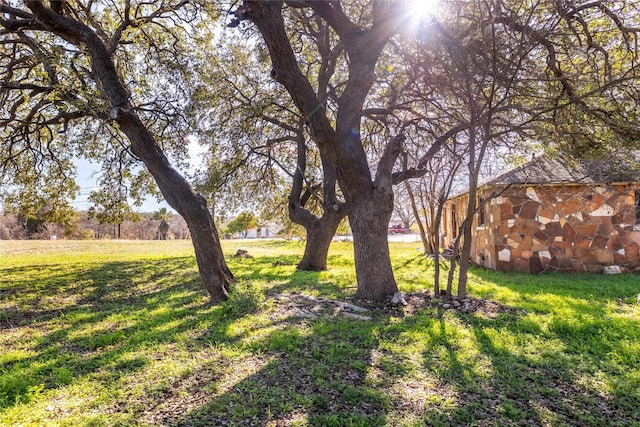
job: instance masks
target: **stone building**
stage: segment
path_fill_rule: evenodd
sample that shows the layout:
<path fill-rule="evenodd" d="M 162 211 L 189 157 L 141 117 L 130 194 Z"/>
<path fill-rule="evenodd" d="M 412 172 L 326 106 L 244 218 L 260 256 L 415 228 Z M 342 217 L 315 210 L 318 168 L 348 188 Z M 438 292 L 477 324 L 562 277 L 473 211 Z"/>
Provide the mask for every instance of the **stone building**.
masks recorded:
<path fill-rule="evenodd" d="M 640 271 L 640 175 L 636 167 L 626 161 L 569 161 L 543 156 L 481 184 L 478 190 L 478 210 L 473 220 L 472 229 L 473 236 L 471 258 L 474 263 L 502 271 L 521 271 L 535 273 L 544 271 L 597 272 Z M 468 191 L 451 198 L 445 204 L 442 226 L 443 244 L 448 247 L 455 238 L 460 224 L 464 217 L 469 196 Z"/>

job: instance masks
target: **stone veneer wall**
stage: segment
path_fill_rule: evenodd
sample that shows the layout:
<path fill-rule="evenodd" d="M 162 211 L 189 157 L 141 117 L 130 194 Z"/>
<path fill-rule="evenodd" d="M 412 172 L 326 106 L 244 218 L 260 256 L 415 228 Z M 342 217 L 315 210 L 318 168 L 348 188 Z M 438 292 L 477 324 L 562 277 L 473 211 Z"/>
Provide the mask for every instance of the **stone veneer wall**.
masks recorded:
<path fill-rule="evenodd" d="M 513 270 L 537 273 L 545 270 L 575 272 L 601 272 L 607 266 L 618 266 L 623 270 L 640 271 L 640 227 L 636 226 L 635 203 L 635 187 L 630 185 L 595 186 L 571 185 L 551 185 L 547 186 L 512 186 L 502 195 L 491 200 L 485 208 L 485 226 L 477 224 L 477 214 L 472 227 L 475 233 L 471 257 L 473 262 L 496 270 L 507 271 Z M 463 212 L 467 197 L 463 196 L 449 202 L 447 213 L 449 222 L 451 205 L 456 205 L 457 212 Z M 452 233 L 449 227 L 446 232 L 445 243 L 449 243 Z M 490 191 L 485 190 L 479 194 L 486 196 Z"/>

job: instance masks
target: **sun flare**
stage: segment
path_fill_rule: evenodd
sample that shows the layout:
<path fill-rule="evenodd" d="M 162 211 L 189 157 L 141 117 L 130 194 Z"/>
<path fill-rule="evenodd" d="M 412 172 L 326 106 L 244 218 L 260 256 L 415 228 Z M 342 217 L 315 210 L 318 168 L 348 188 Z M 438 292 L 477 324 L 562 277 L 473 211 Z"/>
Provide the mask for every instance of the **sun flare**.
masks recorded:
<path fill-rule="evenodd" d="M 422 40 L 430 37 L 432 24 L 443 19 L 444 15 L 446 14 L 445 9 L 446 4 L 444 0 L 401 0 L 398 4 L 402 6 L 406 24 L 400 31 L 403 41 Z"/>
<path fill-rule="evenodd" d="M 408 5 L 412 13 L 416 14 L 416 17 L 423 18 L 428 18 L 437 15 L 438 10 L 439 6 L 440 0 L 410 0 Z"/>

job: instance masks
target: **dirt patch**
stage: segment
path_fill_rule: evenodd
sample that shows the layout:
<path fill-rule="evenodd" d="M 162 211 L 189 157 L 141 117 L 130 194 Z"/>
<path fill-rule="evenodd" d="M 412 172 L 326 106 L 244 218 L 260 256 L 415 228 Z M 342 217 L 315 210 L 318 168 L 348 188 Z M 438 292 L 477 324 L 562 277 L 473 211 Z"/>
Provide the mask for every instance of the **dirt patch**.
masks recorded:
<path fill-rule="evenodd" d="M 518 311 L 516 308 L 504 305 L 490 299 L 475 298 L 469 296 L 463 299 L 449 298 L 432 298 L 430 294 L 425 292 L 408 293 L 405 297 L 407 304 L 403 309 L 405 314 L 414 314 L 419 310 L 429 308 L 447 311 L 454 311 L 464 313 L 473 313 L 480 314 L 486 317 L 494 318 L 501 313 L 514 313 Z"/>
<path fill-rule="evenodd" d="M 294 318 L 315 319 L 323 317 L 336 317 L 341 316 L 359 320 L 371 320 L 372 312 L 370 308 L 355 304 L 350 302 L 326 299 L 300 294 L 295 293 L 277 294 L 273 294 L 269 298 L 276 307 L 272 315 L 272 319 Z"/>
<path fill-rule="evenodd" d="M 312 319 L 332 317 L 346 317 L 358 320 L 371 320 L 374 316 L 387 315 L 402 316 L 413 315 L 423 309 L 433 309 L 443 311 L 453 311 L 463 313 L 477 313 L 489 318 L 494 318 L 501 313 L 516 313 L 517 309 L 504 305 L 492 300 L 469 297 L 462 299 L 432 298 L 428 292 L 416 292 L 403 295 L 405 304 L 377 303 L 369 301 L 356 301 L 348 299 L 343 301 L 319 298 L 298 293 L 274 294 L 268 298 L 275 304 L 275 309 L 272 315 L 273 319 L 293 318 Z"/>

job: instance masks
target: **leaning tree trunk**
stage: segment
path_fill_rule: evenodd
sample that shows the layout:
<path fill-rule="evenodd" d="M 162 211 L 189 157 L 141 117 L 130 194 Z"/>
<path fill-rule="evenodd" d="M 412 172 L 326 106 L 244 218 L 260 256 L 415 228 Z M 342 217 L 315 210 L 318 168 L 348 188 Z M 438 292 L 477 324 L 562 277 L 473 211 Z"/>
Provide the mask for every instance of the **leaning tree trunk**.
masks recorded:
<path fill-rule="evenodd" d="M 142 160 L 154 178 L 168 204 L 173 208 L 185 219 L 191 235 L 202 284 L 209 294 L 212 302 L 217 303 L 227 299 L 228 288 L 233 279 L 233 275 L 226 264 L 215 225 L 205 199 L 193 190 L 187 181 L 171 166 L 152 136 L 136 115 L 130 112 L 121 112 L 118 116 L 118 123 L 131 142 L 132 152 Z"/>
<path fill-rule="evenodd" d="M 98 81 L 102 93 L 111 107 L 110 117 L 130 140 L 132 153 L 142 160 L 157 183 L 166 200 L 186 221 L 191 233 L 201 279 L 213 302 L 219 302 L 226 299 L 229 285 L 233 277 L 225 262 L 215 226 L 204 198 L 195 192 L 189 184 L 170 164 L 164 153 L 150 132 L 135 112 L 128 95 L 114 64 L 113 57 L 100 37 L 90 28 L 76 20 L 56 13 L 37 0 L 26 3 L 45 30 L 56 34 L 85 51 L 90 56 L 93 74 Z"/>

